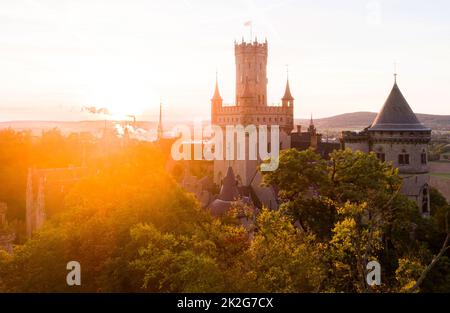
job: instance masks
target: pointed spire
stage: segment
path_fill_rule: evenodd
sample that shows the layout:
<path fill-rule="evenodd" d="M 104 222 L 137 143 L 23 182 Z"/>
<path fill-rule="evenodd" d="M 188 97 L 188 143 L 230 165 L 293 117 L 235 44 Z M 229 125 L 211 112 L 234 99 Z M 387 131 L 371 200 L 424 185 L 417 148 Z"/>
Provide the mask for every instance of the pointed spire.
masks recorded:
<path fill-rule="evenodd" d="M 394 84 L 398 83 L 397 82 L 397 63 L 398 62 L 394 61 L 394 75 L 393 73 L 394 77 Z"/>
<path fill-rule="evenodd" d="M 282 98 L 282 100 L 294 100 L 294 99 L 291 94 L 289 84 L 289 79 L 287 79 L 286 83 L 286 87 L 284 95 Z"/>
<path fill-rule="evenodd" d="M 215 89 L 214 94 L 212 100 L 222 100 L 221 96 L 220 95 L 218 84 L 218 73 L 216 69 L 216 78 Z"/>
<path fill-rule="evenodd" d="M 160 99 L 160 104 L 159 117 L 158 128 L 157 133 L 158 139 L 162 139 L 163 135 L 162 117 L 162 103 Z"/>
<path fill-rule="evenodd" d="M 316 132 L 316 129 L 314 125 L 312 113 L 311 112 L 310 122 L 310 126 L 309 124 L 308 131 L 313 134 L 317 133 Z"/>

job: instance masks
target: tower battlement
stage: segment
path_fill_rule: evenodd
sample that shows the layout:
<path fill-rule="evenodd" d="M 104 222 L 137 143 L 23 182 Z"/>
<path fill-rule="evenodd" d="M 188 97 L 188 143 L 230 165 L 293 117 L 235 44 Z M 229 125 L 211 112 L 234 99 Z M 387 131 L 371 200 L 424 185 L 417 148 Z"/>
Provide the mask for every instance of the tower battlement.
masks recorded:
<path fill-rule="evenodd" d="M 243 41 L 239 43 L 235 41 L 235 54 L 243 54 L 247 53 L 252 54 L 256 52 L 256 53 L 267 54 L 268 50 L 268 44 L 266 39 L 266 41 L 261 43 L 255 40 L 256 41 L 251 42 L 247 42 Z"/>
<path fill-rule="evenodd" d="M 211 123 L 223 126 L 237 124 L 274 125 L 278 125 L 289 134 L 293 127 L 293 104 L 294 99 L 291 94 L 288 80 L 286 83 L 286 90 L 282 100 L 282 106 L 269 106 L 267 103 L 267 69 L 268 47 L 267 40 L 261 43 L 256 40 L 252 42 L 245 42 L 244 40 L 240 43 L 235 42 L 236 84 L 235 105 L 229 106 L 223 106 L 223 102 L 219 90 L 217 79 L 211 108 Z"/>

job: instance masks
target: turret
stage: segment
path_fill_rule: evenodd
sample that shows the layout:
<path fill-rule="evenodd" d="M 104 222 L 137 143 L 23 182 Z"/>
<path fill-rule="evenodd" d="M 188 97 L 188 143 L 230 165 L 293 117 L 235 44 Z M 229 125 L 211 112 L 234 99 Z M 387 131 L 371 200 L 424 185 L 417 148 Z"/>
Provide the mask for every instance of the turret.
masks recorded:
<path fill-rule="evenodd" d="M 216 124 L 217 122 L 217 115 L 218 109 L 220 109 L 221 108 L 223 103 L 223 99 L 221 98 L 219 90 L 218 83 L 217 72 L 216 74 L 216 81 L 214 94 L 211 100 L 211 122 L 212 124 Z"/>
<path fill-rule="evenodd" d="M 294 99 L 291 94 L 290 89 L 289 83 L 289 79 L 287 79 L 285 92 L 283 97 L 282 98 L 282 104 L 284 107 L 289 106 L 289 107 L 293 106 Z"/>

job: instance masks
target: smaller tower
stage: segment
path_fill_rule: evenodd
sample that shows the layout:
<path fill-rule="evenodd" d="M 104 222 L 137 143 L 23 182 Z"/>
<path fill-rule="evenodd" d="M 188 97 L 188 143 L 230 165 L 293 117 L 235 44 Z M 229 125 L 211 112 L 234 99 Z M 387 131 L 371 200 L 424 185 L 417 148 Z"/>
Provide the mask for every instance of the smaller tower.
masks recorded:
<path fill-rule="evenodd" d="M 213 124 L 217 124 L 217 114 L 221 107 L 222 107 L 223 101 L 223 100 L 220 95 L 218 83 L 218 75 L 216 70 L 216 80 L 214 94 L 211 100 L 211 123 Z"/>
<path fill-rule="evenodd" d="M 317 132 L 315 127 L 314 125 L 312 113 L 310 119 L 310 124 L 308 128 L 308 132 L 311 134 L 315 134 Z"/>
<path fill-rule="evenodd" d="M 287 78 L 285 92 L 283 97 L 282 98 L 282 106 L 285 107 L 293 107 L 294 99 L 292 95 L 291 94 L 289 83 L 289 75 L 287 71 Z"/>
<path fill-rule="evenodd" d="M 318 145 L 319 139 L 316 128 L 314 125 L 312 114 L 311 113 L 310 124 L 308 130 L 310 137 L 310 147 L 314 149 L 316 149 Z"/>

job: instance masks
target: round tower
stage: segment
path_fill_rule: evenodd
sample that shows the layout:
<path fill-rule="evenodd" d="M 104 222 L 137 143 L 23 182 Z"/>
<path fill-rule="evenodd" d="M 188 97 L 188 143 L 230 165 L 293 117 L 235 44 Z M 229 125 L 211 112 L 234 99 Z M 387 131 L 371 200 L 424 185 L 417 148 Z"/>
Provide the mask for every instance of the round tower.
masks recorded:
<path fill-rule="evenodd" d="M 418 119 L 404 97 L 395 81 L 394 85 L 388 97 L 381 110 L 371 125 L 367 130 L 369 137 L 369 151 L 375 152 L 382 161 L 392 162 L 393 165 L 399 169 L 399 173 L 403 178 L 402 193 L 416 201 L 423 215 L 429 215 L 429 193 L 428 144 L 431 138 L 431 129 L 424 126 Z"/>

